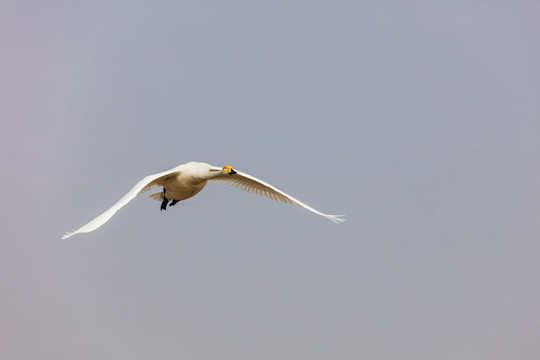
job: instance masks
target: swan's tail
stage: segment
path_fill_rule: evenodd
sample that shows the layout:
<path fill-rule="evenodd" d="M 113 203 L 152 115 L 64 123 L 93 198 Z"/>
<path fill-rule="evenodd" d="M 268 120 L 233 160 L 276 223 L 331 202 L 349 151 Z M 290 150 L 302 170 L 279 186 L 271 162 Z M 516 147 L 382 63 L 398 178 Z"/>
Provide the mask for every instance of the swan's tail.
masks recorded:
<path fill-rule="evenodd" d="M 164 200 L 163 192 L 158 192 L 160 193 L 154 193 L 156 194 L 149 195 L 149 197 L 155 200 L 160 201 L 160 202 Z"/>

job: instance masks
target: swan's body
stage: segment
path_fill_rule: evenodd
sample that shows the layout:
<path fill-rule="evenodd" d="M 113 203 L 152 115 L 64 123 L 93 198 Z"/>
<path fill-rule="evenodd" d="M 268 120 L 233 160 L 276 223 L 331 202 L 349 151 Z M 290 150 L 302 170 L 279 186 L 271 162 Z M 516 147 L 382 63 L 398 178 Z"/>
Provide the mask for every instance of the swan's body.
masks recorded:
<path fill-rule="evenodd" d="M 299 206 L 325 217 L 336 223 L 343 222 L 342 215 L 330 215 L 322 213 L 314 209 L 265 182 L 249 175 L 235 170 L 229 166 L 221 168 L 198 162 L 189 162 L 167 171 L 147 176 L 140 181 L 123 197 L 109 209 L 79 229 L 70 233 L 66 233 L 61 239 L 65 239 L 76 234 L 89 232 L 98 228 L 109 220 L 116 212 L 139 194 L 155 187 L 163 187 L 163 191 L 149 196 L 157 200 L 162 201 L 161 210 L 166 210 L 167 203 L 172 200 L 170 206 L 174 205 L 179 201 L 187 199 L 199 193 L 209 181 L 226 183 L 242 190 L 264 196 L 273 200 Z"/>

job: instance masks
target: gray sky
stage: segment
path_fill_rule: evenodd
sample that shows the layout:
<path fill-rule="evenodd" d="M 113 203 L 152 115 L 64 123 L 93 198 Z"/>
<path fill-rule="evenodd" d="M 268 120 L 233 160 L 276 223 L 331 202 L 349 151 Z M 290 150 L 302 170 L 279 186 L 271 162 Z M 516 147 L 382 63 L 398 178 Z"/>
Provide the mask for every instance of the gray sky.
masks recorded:
<path fill-rule="evenodd" d="M 0 234 L 0 350 L 6 359 L 435 359 L 537 359 L 540 355 L 540 181 L 540 21 L 540 5 L 534 1 L 491 2 L 471 1 L 350 2 L 62 1 L 10 1 L 0 4 L 0 159 L 1 171 Z M 210 184 L 198 195 L 165 212 L 148 196 L 139 196 L 97 231 L 61 241 L 61 234 L 86 223 L 113 204 L 141 178 L 192 160 L 231 166 L 261 178 L 323 212 L 348 215 L 341 226 L 299 208 L 275 203 L 221 184 Z"/>

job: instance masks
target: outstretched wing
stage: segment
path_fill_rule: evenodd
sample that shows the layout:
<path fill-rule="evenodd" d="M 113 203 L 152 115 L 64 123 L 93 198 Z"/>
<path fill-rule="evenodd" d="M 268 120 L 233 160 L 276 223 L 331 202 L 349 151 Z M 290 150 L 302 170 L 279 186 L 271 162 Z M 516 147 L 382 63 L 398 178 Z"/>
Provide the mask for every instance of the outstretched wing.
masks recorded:
<path fill-rule="evenodd" d="M 266 197 L 272 200 L 298 206 L 311 211 L 317 214 L 325 217 L 336 223 L 344 222 L 343 215 L 331 215 L 325 214 L 309 206 L 289 195 L 269 184 L 263 181 L 245 173 L 236 170 L 236 174 L 223 176 L 209 180 L 215 182 L 225 183 L 238 188 L 244 191 Z"/>
<path fill-rule="evenodd" d="M 66 239 L 74 235 L 81 233 L 86 233 L 95 230 L 104 224 L 120 209 L 128 203 L 139 194 L 157 186 L 162 186 L 165 179 L 177 172 L 178 167 L 177 167 L 170 170 L 163 172 L 147 176 L 140 181 L 125 195 L 122 198 L 106 211 L 76 231 L 66 233 L 62 237 L 62 239 Z"/>

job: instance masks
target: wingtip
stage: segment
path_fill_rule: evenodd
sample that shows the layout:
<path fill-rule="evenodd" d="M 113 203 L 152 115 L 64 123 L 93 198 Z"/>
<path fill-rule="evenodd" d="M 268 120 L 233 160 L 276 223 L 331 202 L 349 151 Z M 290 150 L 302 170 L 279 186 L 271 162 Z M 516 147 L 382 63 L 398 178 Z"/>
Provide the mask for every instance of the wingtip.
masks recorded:
<path fill-rule="evenodd" d="M 346 215 L 327 215 L 327 218 L 334 222 L 334 223 L 338 224 L 342 223 L 346 221 L 347 220 L 341 217 L 343 217 Z"/>
<path fill-rule="evenodd" d="M 74 235 L 75 235 L 76 232 L 66 232 L 62 237 L 61 239 L 63 240 L 68 238 Z"/>

